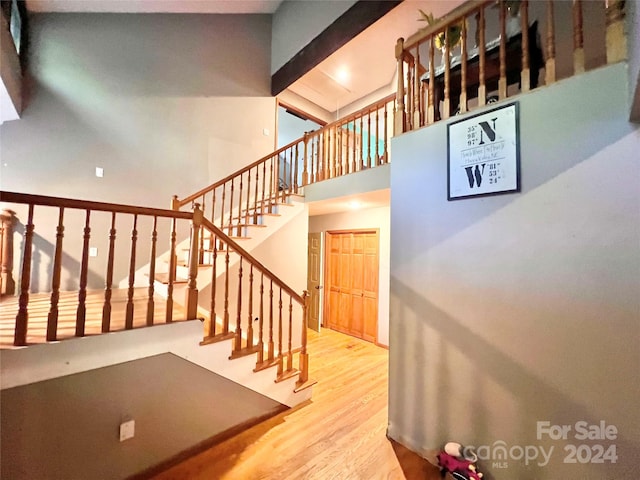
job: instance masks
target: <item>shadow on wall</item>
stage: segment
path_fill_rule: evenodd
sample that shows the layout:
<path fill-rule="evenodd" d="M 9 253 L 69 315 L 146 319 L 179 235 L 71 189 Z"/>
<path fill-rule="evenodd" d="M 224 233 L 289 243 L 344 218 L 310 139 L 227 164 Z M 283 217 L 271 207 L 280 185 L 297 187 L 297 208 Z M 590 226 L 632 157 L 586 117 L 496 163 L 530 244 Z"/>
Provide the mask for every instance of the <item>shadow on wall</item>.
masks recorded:
<path fill-rule="evenodd" d="M 31 262 L 30 293 L 50 292 L 53 278 L 53 262 L 55 246 L 44 238 L 34 232 L 33 239 L 33 245 Z M 62 258 L 60 291 L 72 291 L 78 289 L 81 270 L 81 263 L 63 251 Z M 20 294 L 20 280 L 22 276 L 22 261 L 24 257 L 24 245 L 25 225 L 17 221 L 13 230 L 21 237 L 21 241 L 14 253 L 14 266 L 17 262 L 19 275 L 15 278 L 16 282 L 16 294 Z M 88 269 L 87 276 L 87 288 L 104 288 L 104 278 Z"/>
<path fill-rule="evenodd" d="M 594 417 L 591 411 L 530 371 L 483 338 L 459 323 L 456 319 L 425 299 L 421 294 L 394 277 L 391 283 L 391 295 L 404 301 L 391 303 L 398 309 L 390 316 L 398 321 L 393 346 L 401 345 L 416 352 L 416 356 L 396 355 L 391 364 L 391 400 L 395 394 L 393 390 L 409 384 L 415 396 L 406 394 L 395 400 L 396 405 L 390 404 L 390 416 L 404 416 L 403 424 L 412 426 L 413 430 L 407 429 L 416 445 L 437 448 L 434 442 L 463 439 L 450 439 L 451 432 L 459 430 L 451 421 L 451 417 L 465 408 L 469 416 L 454 423 L 464 423 L 467 418 L 472 431 L 467 434 L 469 439 L 491 439 L 492 430 L 485 420 L 495 415 L 500 405 L 487 405 L 491 399 L 482 390 L 492 384 L 498 384 L 518 405 L 519 418 L 505 418 L 505 422 L 517 422 L 509 427 L 519 445 L 547 446 L 544 440 L 538 440 L 530 425 L 539 420 L 547 420 L 553 425 L 566 425 L 568 417 L 583 420 L 590 425 L 598 425 L 602 419 Z M 637 457 L 638 446 L 619 432 L 615 441 L 618 458 L 627 462 Z M 586 464 L 594 478 L 611 478 L 613 464 L 606 462 L 599 464 L 590 462 Z M 534 461 L 526 467 L 528 478 L 554 478 L 553 473 L 549 477 L 550 466 L 540 466 Z M 437 331 L 438 348 L 430 349 L 419 343 Z M 487 470 L 492 467 L 490 460 L 478 463 L 487 480 L 495 478 Z M 454 355 L 464 358 L 463 368 L 453 368 L 451 359 Z M 558 446 L 553 458 L 565 458 L 568 452 Z M 425 382 L 438 390 L 425 398 Z M 464 386 L 455 385 L 470 378 L 474 381 Z M 468 364 L 474 366 L 471 375 L 464 366 Z M 510 416 L 512 411 L 504 409 L 504 417 Z M 411 334 L 406 326 L 411 325 Z"/>

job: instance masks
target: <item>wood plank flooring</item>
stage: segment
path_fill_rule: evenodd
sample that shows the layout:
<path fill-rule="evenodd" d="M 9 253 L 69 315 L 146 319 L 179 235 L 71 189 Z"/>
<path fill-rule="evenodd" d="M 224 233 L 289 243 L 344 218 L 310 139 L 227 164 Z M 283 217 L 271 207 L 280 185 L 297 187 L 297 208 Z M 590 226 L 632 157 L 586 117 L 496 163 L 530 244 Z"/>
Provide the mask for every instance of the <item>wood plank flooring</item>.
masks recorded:
<path fill-rule="evenodd" d="M 386 438 L 388 385 L 388 351 L 373 344 L 323 328 L 321 334 L 309 331 L 310 377 L 318 381 L 314 388 L 312 400 L 296 408 L 283 413 L 240 434 L 200 453 L 154 477 L 155 480 L 184 480 L 188 479 L 211 480 L 384 480 L 435 480 L 441 478 L 437 468 L 402 446 Z"/>
<path fill-rule="evenodd" d="M 50 306 L 50 293 L 30 294 L 28 309 L 29 315 L 27 335 L 27 343 L 32 344 L 46 342 L 47 319 Z M 61 292 L 59 301 L 58 340 L 75 337 L 76 314 L 78 303 L 78 291 L 73 292 Z M 0 299 L 0 348 L 13 348 L 13 340 L 16 316 L 19 306 L 17 296 L 5 296 Z M 101 333 L 103 302 L 104 304 L 104 291 L 87 291 L 85 335 L 95 335 Z M 111 317 L 111 331 L 124 330 L 128 295 L 127 289 L 114 289 L 111 301 L 112 312 Z M 134 289 L 133 303 L 134 307 L 134 313 L 133 324 L 134 328 L 146 326 L 146 321 L 148 294 L 148 287 Z M 157 324 L 165 322 L 166 300 L 155 294 L 154 299 L 154 320 Z M 178 304 L 174 302 L 173 313 L 173 321 L 185 320 L 185 313 Z"/>

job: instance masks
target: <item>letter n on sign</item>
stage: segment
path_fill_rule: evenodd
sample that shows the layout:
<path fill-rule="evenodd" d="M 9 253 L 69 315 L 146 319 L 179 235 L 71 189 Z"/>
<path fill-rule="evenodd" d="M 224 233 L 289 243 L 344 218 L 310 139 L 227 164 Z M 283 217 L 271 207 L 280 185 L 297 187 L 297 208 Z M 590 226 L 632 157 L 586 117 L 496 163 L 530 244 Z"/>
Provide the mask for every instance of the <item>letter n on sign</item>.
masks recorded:
<path fill-rule="evenodd" d="M 448 201 L 476 196 L 501 194 L 520 191 L 519 107 L 518 102 L 513 102 L 449 124 L 447 132 L 448 148 Z"/>

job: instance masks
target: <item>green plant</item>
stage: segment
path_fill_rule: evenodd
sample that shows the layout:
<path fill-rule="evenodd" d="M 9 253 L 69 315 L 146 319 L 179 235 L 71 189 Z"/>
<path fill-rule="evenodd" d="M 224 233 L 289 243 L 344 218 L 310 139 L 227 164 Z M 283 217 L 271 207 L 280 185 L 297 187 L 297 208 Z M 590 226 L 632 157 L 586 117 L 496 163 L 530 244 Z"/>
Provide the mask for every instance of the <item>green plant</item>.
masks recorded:
<path fill-rule="evenodd" d="M 462 27 L 462 19 L 460 22 L 454 23 L 447 27 L 449 48 L 453 48 L 458 45 L 461 39 Z M 439 19 L 435 19 L 432 13 L 427 14 L 423 10 L 419 9 L 421 16 L 421 18 L 417 20 L 427 22 L 429 26 L 433 26 L 439 22 Z M 434 35 L 434 44 L 439 49 L 444 49 L 446 37 L 444 31 Z"/>

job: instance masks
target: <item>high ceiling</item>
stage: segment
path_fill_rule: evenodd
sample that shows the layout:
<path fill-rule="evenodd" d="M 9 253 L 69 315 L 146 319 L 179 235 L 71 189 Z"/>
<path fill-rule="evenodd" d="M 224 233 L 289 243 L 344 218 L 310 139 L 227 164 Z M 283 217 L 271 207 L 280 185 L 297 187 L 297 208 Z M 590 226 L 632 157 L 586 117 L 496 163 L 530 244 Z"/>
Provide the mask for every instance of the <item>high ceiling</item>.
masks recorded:
<path fill-rule="evenodd" d="M 26 0 L 28 10 L 38 12 L 96 12 L 141 13 L 203 13 L 226 14 L 273 14 L 282 2 L 282 0 Z"/>
<path fill-rule="evenodd" d="M 392 89 L 396 65 L 394 50 L 396 40 L 401 37 L 407 38 L 425 24 L 417 22 L 419 9 L 441 16 L 462 2 L 462 0 L 406 0 L 326 59 L 290 86 L 289 90 L 320 107 L 331 114 L 367 95 L 387 87 Z M 284 0 L 26 0 L 28 10 L 38 12 L 110 12 L 133 13 L 198 13 L 239 14 L 254 13 L 273 14 Z"/>

